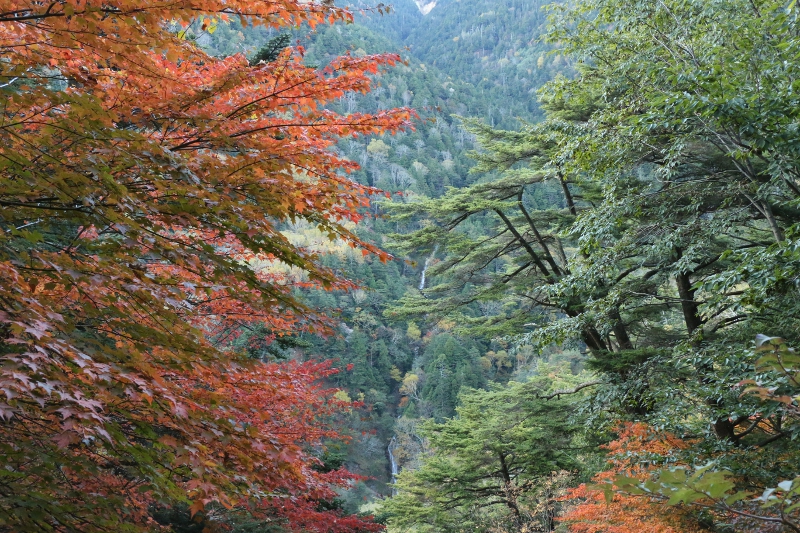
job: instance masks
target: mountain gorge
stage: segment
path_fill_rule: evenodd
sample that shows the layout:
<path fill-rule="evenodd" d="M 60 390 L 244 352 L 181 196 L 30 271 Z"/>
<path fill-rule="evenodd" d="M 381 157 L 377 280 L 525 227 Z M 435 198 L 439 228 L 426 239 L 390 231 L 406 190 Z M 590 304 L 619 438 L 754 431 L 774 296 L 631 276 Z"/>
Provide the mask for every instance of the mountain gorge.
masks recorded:
<path fill-rule="evenodd" d="M 393 253 L 395 259 L 386 264 L 325 240 L 310 225 L 296 224 L 282 230 L 294 242 L 324 251 L 323 263 L 357 281 L 363 287 L 351 294 L 304 290 L 302 296 L 310 306 L 334 315 L 340 323 L 339 334 L 327 339 L 306 334 L 265 347 L 257 339 L 266 333 L 259 328 L 236 339 L 236 348 L 247 347 L 253 357 L 313 359 L 334 359 L 341 372 L 330 380 L 348 398 L 364 404 L 343 422 L 354 439 L 349 446 L 337 445 L 330 458 L 371 479 L 342 495 L 349 512 L 357 512 L 365 503 L 391 494 L 391 459 L 400 469 L 414 466 L 425 449 L 416 428 L 427 419 L 441 420 L 454 415 L 461 387 L 484 388 L 491 382 L 503 383 L 512 377 L 546 370 L 547 364 L 578 367 L 576 350 L 556 350 L 541 370 L 532 351 L 525 348 L 509 354 L 510 345 L 495 335 L 465 334 L 456 330 L 456 323 L 425 313 L 411 316 L 393 311 L 405 297 L 418 295 L 440 281 L 428 272 L 443 259 L 437 247 L 402 250 L 391 236 L 427 225 L 423 217 L 402 221 L 392 219 L 386 199 L 375 198 L 368 217 L 356 230 L 360 236 Z M 383 72 L 378 79 L 380 85 L 368 94 L 349 93 L 330 108 L 341 113 L 377 113 L 396 107 L 410 106 L 419 114 L 414 130 L 384 136 L 342 139 L 336 150 L 361 166 L 351 177 L 360 183 L 394 193 L 393 202 L 442 197 L 450 188 L 464 188 L 483 178 L 469 171 L 476 163 L 468 154 L 479 148 L 475 134 L 460 117 L 478 117 L 490 125 L 519 129 L 523 122 L 537 120 L 536 89 L 562 69 L 532 33 L 526 41 L 500 39 L 504 31 L 519 35 L 542 30 L 543 15 L 538 4 L 441 1 L 427 4 L 404 0 L 383 15 L 367 8 L 354 24 L 322 27 L 313 33 L 297 28 L 290 35 L 291 40 L 304 46 L 304 62 L 322 68 L 344 52 L 354 56 L 399 51 L 405 62 Z M 279 38 L 277 33 L 229 24 L 206 36 L 204 45 L 224 56 L 239 50 L 251 55 L 265 42 Z M 552 191 L 536 192 L 536 201 L 544 207 L 557 200 Z M 469 312 L 480 316 L 491 309 L 475 302 Z M 483 222 L 476 222 L 472 231 L 482 233 Z M 529 8 L 531 12 L 515 18 L 515 11 Z"/>

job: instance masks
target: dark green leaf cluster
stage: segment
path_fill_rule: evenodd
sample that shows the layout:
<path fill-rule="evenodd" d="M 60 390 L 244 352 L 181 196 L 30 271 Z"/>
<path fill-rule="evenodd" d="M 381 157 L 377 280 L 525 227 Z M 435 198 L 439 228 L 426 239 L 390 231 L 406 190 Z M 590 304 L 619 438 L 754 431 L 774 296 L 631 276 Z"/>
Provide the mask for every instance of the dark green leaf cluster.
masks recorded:
<path fill-rule="evenodd" d="M 250 60 L 250 64 L 254 65 L 260 62 L 270 63 L 276 60 L 283 49 L 287 47 L 291 41 L 291 36 L 286 33 L 277 36 L 267 41 Z"/>

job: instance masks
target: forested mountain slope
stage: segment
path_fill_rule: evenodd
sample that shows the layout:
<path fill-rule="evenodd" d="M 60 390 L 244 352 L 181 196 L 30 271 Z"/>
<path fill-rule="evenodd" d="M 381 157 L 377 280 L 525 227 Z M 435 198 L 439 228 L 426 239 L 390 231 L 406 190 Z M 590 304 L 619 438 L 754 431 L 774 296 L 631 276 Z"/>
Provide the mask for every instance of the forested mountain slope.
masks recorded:
<path fill-rule="evenodd" d="M 536 90 L 557 72 L 567 71 L 567 62 L 563 55 L 548 55 L 551 47 L 540 40 L 546 28 L 547 11 L 541 8 L 551 3 L 543 0 L 439 0 L 427 15 L 412 15 L 417 5 L 411 0 L 401 0 L 392 4 L 396 13 L 383 17 L 370 16 L 366 25 L 382 33 L 400 38 L 403 45 L 409 47 L 409 53 L 427 65 L 434 66 L 453 79 L 469 83 L 473 87 L 477 97 L 474 105 L 468 109 L 468 116 L 483 118 L 490 125 L 507 128 L 516 127 L 515 117 L 527 120 L 541 117 L 537 101 Z"/>
<path fill-rule="evenodd" d="M 364 285 L 361 292 L 337 295 L 318 291 L 307 296 L 310 305 L 340 310 L 341 336 L 324 341 L 309 336 L 306 354 L 334 358 L 350 371 L 339 374 L 334 381 L 353 398 L 363 400 L 367 409 L 351 421 L 362 434 L 356 433 L 354 445 L 342 450 L 345 461 L 357 471 L 376 478 L 368 484 L 372 489 L 389 494 L 383 483 L 389 480 L 390 458 L 402 466 L 415 463 L 419 451 L 413 441 L 417 420 L 452 417 L 461 386 L 484 387 L 491 380 L 503 381 L 528 360 L 508 357 L 503 343 L 494 342 L 491 336 L 463 336 L 451 331 L 453 325 L 433 317 L 399 318 L 386 312 L 406 295 L 432 283 L 423 273 L 437 257 L 428 250 L 399 251 L 390 246 L 386 236 L 408 228 L 408 222 L 399 223 L 385 218 L 385 209 L 378 203 L 372 208 L 376 218 L 364 222 L 358 233 L 396 253 L 396 260 L 386 265 L 360 256 L 336 253 L 324 259 L 329 266 L 343 270 Z M 482 92 L 469 82 L 452 77 L 421 61 L 407 50 L 402 52 L 407 62 L 380 76 L 381 86 L 366 96 L 349 96 L 333 107 L 344 112 L 375 112 L 397 106 L 410 105 L 421 115 L 415 131 L 377 138 L 343 140 L 338 146 L 342 154 L 362 165 L 354 176 L 359 182 L 403 194 L 394 198 L 437 198 L 449 189 L 469 186 L 478 176 L 468 172 L 475 162 L 466 153 L 477 148 L 475 137 L 455 115 L 468 115 L 486 104 Z M 306 62 L 325 65 L 329 58 L 348 50 L 355 55 L 391 50 L 399 45 L 358 24 L 326 29 L 313 36 L 306 49 Z M 357 491 L 347 498 L 365 494 L 372 499 L 374 493 Z M 398 417 L 404 414 L 400 433 L 396 434 Z M 384 15 L 387 25 L 398 13 Z M 394 454 L 387 456 L 387 446 Z"/>
<path fill-rule="evenodd" d="M 465 188 L 482 176 L 468 172 L 475 162 L 466 154 L 478 148 L 475 135 L 459 116 L 480 116 L 490 123 L 504 120 L 507 127 L 520 128 L 518 119 L 537 120 L 536 89 L 559 69 L 545 53 L 546 46 L 538 42 L 535 33 L 541 30 L 544 13 L 536 6 L 515 17 L 513 4 L 504 8 L 500 17 L 483 10 L 489 5 L 471 3 L 457 20 L 449 18 L 459 6 L 441 2 L 424 17 L 414 2 L 396 4 L 390 14 L 368 12 L 353 25 L 327 28 L 311 36 L 306 46 L 306 62 L 324 66 L 331 57 L 349 50 L 354 55 L 399 49 L 408 62 L 380 76 L 381 86 L 368 95 L 350 95 L 333 107 L 343 112 L 373 112 L 408 104 L 420 114 L 417 130 L 379 138 L 344 140 L 338 144 L 342 154 L 362 165 L 354 177 L 362 183 L 400 192 L 402 201 L 441 197 L 450 188 Z M 361 434 L 356 433 L 354 446 L 341 450 L 345 461 L 357 471 L 373 476 L 369 491 L 352 493 L 347 499 L 354 505 L 354 496 L 374 497 L 374 490 L 388 494 L 382 483 L 389 480 L 390 462 L 402 468 L 416 465 L 421 450 L 417 425 L 427 419 L 443 420 L 454 415 L 462 387 L 482 388 L 491 382 L 503 383 L 512 377 L 566 370 L 565 384 L 581 371 L 579 352 L 572 346 L 548 348 L 538 361 L 528 347 L 513 347 L 495 331 L 456 331 L 457 323 L 432 312 L 409 316 L 394 312 L 404 297 L 414 297 L 437 281 L 428 270 L 440 260 L 436 247 L 402 249 L 392 246 L 386 236 L 426 226 L 425 218 L 385 219 L 385 208 L 376 204 L 372 211 L 380 217 L 364 222 L 359 234 L 395 252 L 397 260 L 388 264 L 336 252 L 325 260 L 330 266 L 344 270 L 364 285 L 364 292 L 338 296 L 320 292 L 308 295 L 311 305 L 339 309 L 343 335 L 323 342 L 311 337 L 305 354 L 335 358 L 350 371 L 337 375 L 335 382 L 351 396 L 365 401 L 366 411 L 351 421 Z M 455 43 L 448 32 L 470 31 L 476 20 L 486 39 L 466 40 L 452 51 L 462 62 L 444 60 Z M 516 40 L 512 51 L 498 38 L 506 29 L 519 27 L 518 35 L 528 23 L 533 28 L 527 41 Z M 540 208 L 561 205 L 556 191 L 546 187 L 531 196 Z M 472 303 L 464 312 L 475 317 L 495 315 L 495 304 Z M 473 234 L 483 234 L 487 222 L 471 221 Z M 506 86 L 494 83 L 502 71 L 508 74 Z M 525 68 L 525 58 L 537 57 L 531 69 Z M 483 55 L 474 47 L 484 46 Z"/>

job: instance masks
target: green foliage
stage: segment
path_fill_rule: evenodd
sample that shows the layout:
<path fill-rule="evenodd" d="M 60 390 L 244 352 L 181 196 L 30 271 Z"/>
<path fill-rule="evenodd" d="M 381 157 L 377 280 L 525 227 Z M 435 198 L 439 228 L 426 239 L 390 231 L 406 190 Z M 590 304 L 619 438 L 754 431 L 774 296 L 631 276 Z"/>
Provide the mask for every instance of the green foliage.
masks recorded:
<path fill-rule="evenodd" d="M 467 107 L 457 113 L 483 119 L 486 123 L 496 127 L 515 129 L 519 126 L 517 119 L 529 120 L 542 116 L 534 92 L 556 73 L 569 68 L 563 56 L 549 54 L 551 46 L 538 40 L 546 25 L 546 11 L 542 8 L 550 2 L 538 0 L 438 0 L 435 7 L 426 16 L 420 16 L 412 0 L 402 0 L 394 3 L 396 12 L 384 17 L 371 17 L 364 22 L 371 27 L 395 37 L 396 42 L 410 46 L 414 56 L 427 66 L 439 69 L 453 82 L 468 82 L 471 96 L 466 103 Z"/>
<path fill-rule="evenodd" d="M 652 348 L 646 348 L 620 351 L 616 353 L 610 352 L 603 352 L 593 353 L 586 361 L 586 365 L 589 369 L 606 374 L 623 376 L 629 373 L 653 357 L 664 353 Z"/>
<path fill-rule="evenodd" d="M 283 49 L 287 47 L 291 41 L 291 36 L 287 33 L 283 33 L 267 41 L 255 55 L 250 60 L 250 64 L 254 65 L 260 62 L 270 63 L 276 60 Z"/>
<path fill-rule="evenodd" d="M 487 390 L 465 389 L 460 396 L 455 417 L 440 423 L 429 421 L 422 426 L 421 435 L 428 440 L 431 450 L 419 469 L 402 473 L 398 482 L 399 494 L 381 507 L 389 516 L 389 528 L 402 530 L 413 528 L 418 531 L 486 531 L 497 518 L 508 520 L 520 526 L 542 519 L 535 510 L 537 500 L 544 498 L 547 507 L 557 506 L 553 494 L 540 494 L 536 489 L 555 472 L 576 470 L 580 465 L 574 446 L 579 428 L 569 420 L 574 404 L 564 400 L 546 400 L 541 397 L 556 388 L 556 384 L 544 377 L 524 383 L 511 383 L 506 387 L 494 386 Z"/>
<path fill-rule="evenodd" d="M 581 410 L 588 423 L 598 428 L 619 417 L 646 421 L 661 430 L 692 436 L 691 446 L 673 459 L 692 465 L 716 464 L 690 479 L 693 488 L 681 488 L 677 470 L 653 481 L 668 501 L 722 500 L 729 518 L 752 504 L 728 498 L 746 486 L 774 487 L 797 477 L 796 408 L 793 374 L 774 371 L 796 356 L 784 346 L 797 344 L 800 327 L 800 294 L 797 289 L 800 242 L 800 144 L 798 140 L 798 50 L 796 6 L 776 1 L 703 2 L 688 0 L 593 0 L 552 5 L 549 42 L 574 66 L 574 76 L 558 76 L 539 92 L 545 121 L 501 130 L 471 119 L 464 122 L 481 147 L 473 155 L 480 178 L 470 186 L 447 189 L 443 197 L 403 198 L 389 206 L 401 231 L 392 239 L 408 253 L 431 254 L 430 287 L 409 292 L 385 314 L 390 319 L 450 322 L 456 334 L 501 337 L 517 346 L 531 345 L 540 351 L 555 343 L 576 343 L 603 382 Z M 745 348 L 758 333 L 784 336 L 783 347 L 759 348 L 760 356 Z M 425 480 L 415 478 L 397 498 L 410 503 Z M 446 1 L 438 17 L 455 16 Z M 418 512 L 436 513 L 431 503 Z M 740 382 L 752 386 L 743 396 Z"/>

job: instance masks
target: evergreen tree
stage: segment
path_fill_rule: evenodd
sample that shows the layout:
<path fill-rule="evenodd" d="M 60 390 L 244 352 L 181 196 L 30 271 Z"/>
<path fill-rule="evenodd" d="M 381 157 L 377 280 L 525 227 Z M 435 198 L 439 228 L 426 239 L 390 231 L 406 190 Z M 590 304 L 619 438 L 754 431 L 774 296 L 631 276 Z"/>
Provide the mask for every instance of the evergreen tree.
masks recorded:
<path fill-rule="evenodd" d="M 512 524 L 515 530 L 542 524 L 552 531 L 554 511 L 558 506 L 553 495 L 538 490 L 553 473 L 576 469 L 580 464 L 572 448 L 577 434 L 577 427 L 568 420 L 572 408 L 567 401 L 543 399 L 554 384 L 545 378 L 525 383 L 512 383 L 507 387 L 494 387 L 489 390 L 465 389 L 460 396 L 456 416 L 440 423 L 429 421 L 422 426 L 421 435 L 428 439 L 432 451 L 418 470 L 401 473 L 398 496 L 384 504 L 384 511 L 388 513 L 390 528 L 394 530 L 413 528 L 418 531 L 489 531 L 499 521 Z"/>

